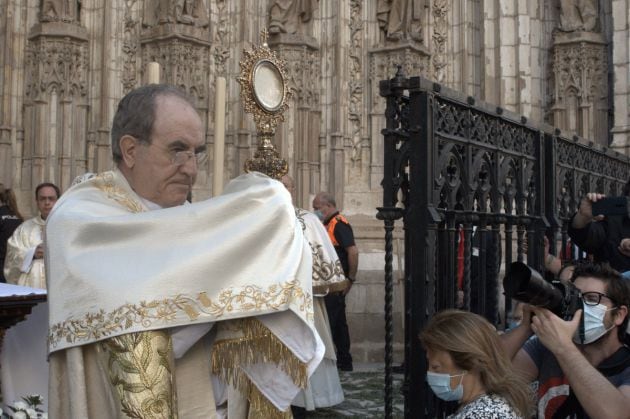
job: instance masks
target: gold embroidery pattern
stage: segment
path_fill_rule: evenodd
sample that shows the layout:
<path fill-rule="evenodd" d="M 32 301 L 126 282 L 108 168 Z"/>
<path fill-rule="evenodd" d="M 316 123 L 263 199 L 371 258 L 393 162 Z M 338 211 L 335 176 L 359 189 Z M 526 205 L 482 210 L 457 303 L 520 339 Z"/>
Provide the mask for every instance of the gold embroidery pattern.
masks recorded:
<path fill-rule="evenodd" d="M 100 347 L 107 365 L 107 369 L 110 382 L 120 403 L 120 411 L 129 418 L 140 419 L 177 419 L 177 409 L 176 394 L 174 389 L 173 369 L 174 365 L 171 336 L 165 331 L 150 331 L 144 332 L 131 333 L 108 339 L 100 343 Z"/>
<path fill-rule="evenodd" d="M 137 213 L 144 211 L 142 205 L 130 197 L 128 193 L 123 189 L 115 185 L 114 180 L 114 176 L 112 172 L 105 172 L 95 176 L 95 185 L 105 193 L 109 199 L 112 199 L 132 212 Z"/>
<path fill-rule="evenodd" d="M 334 262 L 329 262 L 325 256 L 323 245 L 319 244 L 314 245 L 309 240 L 308 242 L 312 252 L 313 270 L 312 276 L 313 290 L 317 294 L 340 291 L 346 289 L 347 283 L 340 260 L 336 257 Z M 306 226 L 303 218 L 307 211 L 297 208 L 294 210 L 304 232 L 306 231 Z"/>
<path fill-rule="evenodd" d="M 259 320 L 252 318 L 246 318 L 219 324 L 218 327 L 229 330 L 229 335 L 238 337 L 218 340 L 214 343 L 211 358 L 212 371 L 222 379 L 236 388 L 247 397 L 251 405 L 249 409 L 259 415 L 253 417 L 276 418 L 285 418 L 288 413 L 279 411 L 256 387 L 242 370 L 240 365 L 249 365 L 262 362 L 275 364 L 287 374 L 298 387 L 305 388 L 308 379 L 307 370 L 307 365 L 301 361 L 263 324 Z"/>
<path fill-rule="evenodd" d="M 239 292 L 232 289 L 222 291 L 214 302 L 204 291 L 194 297 L 183 295 L 148 302 L 142 301 L 137 304 L 125 304 L 110 312 L 102 310 L 90 313 L 79 319 L 68 319 L 51 326 L 49 330 L 49 346 L 54 349 L 62 339 L 69 343 L 87 342 L 121 334 L 133 327 L 153 328 L 157 326 L 166 327 L 184 314 L 191 322 L 204 315 L 214 321 L 232 313 L 242 313 L 271 310 L 280 311 L 291 305 L 296 306 L 309 320 L 313 320 L 313 306 L 312 295 L 301 288 L 299 280 L 295 279 L 284 283 L 271 285 L 265 290 L 253 285 L 243 287 Z"/>

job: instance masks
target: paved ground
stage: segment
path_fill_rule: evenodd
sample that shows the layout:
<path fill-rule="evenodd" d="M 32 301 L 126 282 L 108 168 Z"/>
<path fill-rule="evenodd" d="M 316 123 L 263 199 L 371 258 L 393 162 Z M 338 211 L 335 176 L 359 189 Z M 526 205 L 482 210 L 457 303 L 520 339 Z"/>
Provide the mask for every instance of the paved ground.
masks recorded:
<path fill-rule="evenodd" d="M 344 402 L 332 408 L 319 409 L 306 415 L 310 419 L 321 418 L 382 418 L 384 414 L 384 364 L 355 364 L 353 372 L 340 372 L 340 377 L 345 397 Z M 394 396 L 394 418 L 403 418 L 403 400 L 400 388 L 403 378 L 402 374 L 394 374 L 393 392 Z"/>

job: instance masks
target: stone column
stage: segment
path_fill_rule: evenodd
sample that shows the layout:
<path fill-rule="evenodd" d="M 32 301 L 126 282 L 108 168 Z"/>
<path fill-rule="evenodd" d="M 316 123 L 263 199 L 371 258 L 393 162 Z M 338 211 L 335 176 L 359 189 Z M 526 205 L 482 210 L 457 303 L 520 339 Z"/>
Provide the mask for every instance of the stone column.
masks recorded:
<path fill-rule="evenodd" d="M 69 3 L 62 10 L 50 9 L 45 13 L 40 11 L 40 22 L 30 29 L 26 51 L 25 127 L 26 125 L 23 168 L 30 176 L 24 175 L 22 185 L 23 189 L 32 189 L 39 183 L 47 181 L 58 184 L 62 189 L 68 188 L 76 175 L 80 174 L 73 163 L 73 155 L 85 160 L 86 124 L 87 115 L 85 111 L 87 102 L 88 82 L 88 41 L 87 30 L 79 24 L 78 10 Z"/>
<path fill-rule="evenodd" d="M 612 146 L 627 154 L 630 147 L 630 46 L 629 42 L 630 36 L 630 2 L 627 0 L 612 0 L 613 14 L 613 72 L 615 76 L 614 89 L 614 126 L 612 129 L 613 139 Z"/>

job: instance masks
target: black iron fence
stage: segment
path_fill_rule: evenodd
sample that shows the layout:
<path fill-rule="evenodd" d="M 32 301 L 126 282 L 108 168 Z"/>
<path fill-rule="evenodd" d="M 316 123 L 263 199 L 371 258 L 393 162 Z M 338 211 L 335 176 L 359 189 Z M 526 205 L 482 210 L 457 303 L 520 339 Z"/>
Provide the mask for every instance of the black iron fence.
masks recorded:
<path fill-rule="evenodd" d="M 563 137 L 559 131 L 547 126 L 531 124 L 526 118 L 485 104 L 419 77 L 406 78 L 399 71 L 393 79 L 380 81 L 380 94 L 387 99 L 384 139 L 383 207 L 379 208 L 378 217 L 384 221 L 386 232 L 385 297 L 386 334 L 385 363 L 385 417 L 392 415 L 392 236 L 395 220 L 402 219 L 405 236 L 405 376 L 403 388 L 406 418 L 425 418 L 442 417 L 452 407 L 436 401 L 425 382 L 426 360 L 417 335 L 435 311 L 458 306 L 484 315 L 493 323 L 500 326 L 510 308 L 510 301 L 501 302 L 500 271 L 514 260 L 526 261 L 532 267 L 542 272 L 544 234 L 553 242 L 562 241 L 561 249 L 567 249 L 567 225 L 582 196 L 591 191 L 618 196 L 630 175 L 630 160 L 624 155 L 570 138 Z"/>

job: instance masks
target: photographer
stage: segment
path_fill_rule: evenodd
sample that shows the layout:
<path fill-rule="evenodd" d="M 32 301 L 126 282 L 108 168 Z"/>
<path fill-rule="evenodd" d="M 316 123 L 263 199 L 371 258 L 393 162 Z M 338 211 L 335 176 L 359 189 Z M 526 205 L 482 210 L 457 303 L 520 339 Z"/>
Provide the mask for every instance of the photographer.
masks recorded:
<path fill-rule="evenodd" d="M 604 194 L 588 193 L 582 200 L 578 210 L 571 220 L 568 233 L 575 244 L 582 250 L 593 255 L 596 262 L 607 262 L 614 269 L 620 272 L 630 271 L 630 241 L 623 238 L 630 238 L 630 219 L 627 214 L 623 215 L 593 214 L 593 204 L 606 198 Z M 625 191 L 630 188 L 627 184 Z M 627 245 L 627 249 L 623 246 Z"/>
<path fill-rule="evenodd" d="M 628 323 L 628 308 L 630 304 L 630 290 L 626 282 L 622 280 L 618 273 L 605 266 L 593 264 L 581 264 L 575 267 L 572 279 L 576 288 L 580 290 L 584 308 L 576 311 L 571 321 L 565 321 L 546 308 L 525 305 L 522 324 L 502 337 L 504 346 L 515 368 L 523 372 L 528 381 L 539 381 L 537 414 L 539 418 L 591 417 L 596 418 L 630 418 L 630 349 L 623 344 Z M 584 315 L 584 343 L 580 344 L 578 328 Z M 537 336 L 528 340 L 533 333 Z"/>

